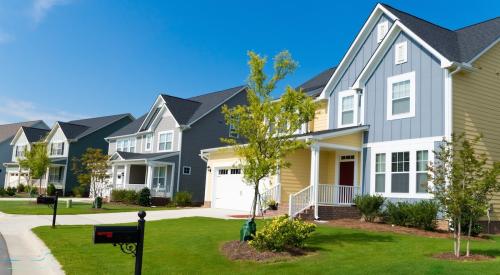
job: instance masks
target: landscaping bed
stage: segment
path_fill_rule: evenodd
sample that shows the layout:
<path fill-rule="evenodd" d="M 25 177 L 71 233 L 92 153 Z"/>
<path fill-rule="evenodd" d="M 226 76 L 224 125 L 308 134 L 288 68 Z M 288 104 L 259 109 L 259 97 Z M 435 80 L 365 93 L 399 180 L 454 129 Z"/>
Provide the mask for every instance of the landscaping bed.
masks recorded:
<path fill-rule="evenodd" d="M 236 241 L 232 241 L 224 243 L 221 248 L 221 252 L 230 260 L 244 260 L 260 262 L 273 262 L 284 261 L 303 256 L 309 255 L 313 251 L 299 248 L 290 248 L 286 250 L 281 252 L 263 251 L 259 251 L 252 247 L 246 242 Z"/>
<path fill-rule="evenodd" d="M 459 258 L 458 258 L 453 254 L 455 253 L 448 252 L 447 253 L 443 253 L 437 254 L 433 256 L 434 258 L 439 259 L 446 260 L 463 262 L 474 261 L 483 261 L 494 260 L 495 256 L 476 254 L 471 254 L 470 256 L 466 256 L 464 255 Z"/>

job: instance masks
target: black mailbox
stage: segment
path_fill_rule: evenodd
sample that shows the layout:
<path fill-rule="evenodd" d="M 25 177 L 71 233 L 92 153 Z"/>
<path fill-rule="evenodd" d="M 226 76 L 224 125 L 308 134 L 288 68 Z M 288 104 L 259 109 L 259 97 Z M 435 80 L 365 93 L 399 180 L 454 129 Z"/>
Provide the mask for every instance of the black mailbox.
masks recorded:
<path fill-rule="evenodd" d="M 37 197 L 37 204 L 55 204 L 56 200 L 56 198 L 54 197 L 44 196 L 41 196 Z"/>
<path fill-rule="evenodd" d="M 138 230 L 137 226 L 94 226 L 94 244 L 109 243 L 115 244 L 126 243 L 137 243 L 139 238 Z"/>

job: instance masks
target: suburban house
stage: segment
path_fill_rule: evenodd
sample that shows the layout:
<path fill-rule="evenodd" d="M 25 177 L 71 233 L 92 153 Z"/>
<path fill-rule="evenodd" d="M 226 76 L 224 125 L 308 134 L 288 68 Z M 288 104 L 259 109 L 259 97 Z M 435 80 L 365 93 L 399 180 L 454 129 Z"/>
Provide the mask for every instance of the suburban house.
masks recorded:
<path fill-rule="evenodd" d="M 175 192 L 186 191 L 192 194 L 194 203 L 203 204 L 205 186 L 206 163 L 198 157 L 201 149 L 210 147 L 221 146 L 220 137 L 235 136 L 230 126 L 226 125 L 225 120 L 221 111 L 223 105 L 234 106 L 246 103 L 246 92 L 245 85 L 224 90 L 205 94 L 185 99 L 164 94 L 158 96 L 149 111 L 137 120 L 108 136 L 111 170 L 112 188 L 120 189 L 139 190 L 147 186 L 151 191 L 153 197 L 172 199 Z"/>
<path fill-rule="evenodd" d="M 17 161 L 16 155 L 16 151 L 14 151 L 15 146 L 13 142 L 14 137 L 18 134 L 21 127 L 31 128 L 36 129 L 47 130 L 50 128 L 44 122 L 40 120 L 32 121 L 0 125 L 0 163 L 4 164 L 0 168 L 0 188 L 8 187 L 13 185 L 7 183 L 13 182 L 11 183 L 17 182 L 17 178 L 21 176 L 19 169 L 13 168 L 9 166 L 9 163 Z M 23 145 L 27 145 L 26 141 Z M 18 154 L 22 154 L 19 150 Z"/>
<path fill-rule="evenodd" d="M 358 194 L 379 194 L 390 199 L 411 201 L 432 198 L 427 189 L 430 183 L 427 177 L 426 166 L 434 158 L 433 151 L 439 148 L 440 142 L 454 133 L 465 133 L 469 136 L 482 133 L 484 137 L 480 152 L 485 153 L 493 160 L 500 161 L 500 24 L 500 17 L 455 30 L 449 30 L 384 4 L 378 3 L 336 68 L 327 70 L 301 87 L 305 88 L 315 86 L 316 92 L 311 94 L 321 104 L 315 118 L 298 137 L 311 142 L 309 148 L 288 156 L 292 168 L 284 169 L 260 192 L 267 198 L 275 198 L 293 217 L 307 211 L 317 218 L 328 219 L 347 208 L 353 204 L 353 197 Z M 230 148 L 222 147 L 202 150 L 201 155 L 207 162 L 205 202 L 212 207 L 245 210 L 250 208 L 252 193 L 237 172 L 238 158 Z M 492 201 L 491 216 L 500 230 L 500 195 Z"/>
<path fill-rule="evenodd" d="M 42 188 L 46 188 L 47 184 L 53 184 L 66 195 L 71 193 L 74 187 L 78 186 L 77 177 L 72 169 L 74 158 L 80 158 L 83 153 L 89 148 L 102 149 L 104 154 L 107 154 L 108 145 L 105 139 L 107 136 L 135 120 L 130 114 L 119 114 L 115 115 L 76 120 L 65 122 L 56 122 L 44 140 L 47 144 L 49 157 L 51 160 L 51 165 L 42 184 Z"/>

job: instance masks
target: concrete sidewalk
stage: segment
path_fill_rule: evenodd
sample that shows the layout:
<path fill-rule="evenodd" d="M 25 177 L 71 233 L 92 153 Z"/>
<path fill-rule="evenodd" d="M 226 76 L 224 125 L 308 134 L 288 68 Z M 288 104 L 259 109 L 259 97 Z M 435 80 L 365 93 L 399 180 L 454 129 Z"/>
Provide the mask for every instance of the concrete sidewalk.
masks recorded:
<path fill-rule="evenodd" d="M 31 230 L 34 227 L 51 225 L 52 215 L 17 215 L 5 214 L 0 212 L 0 232 L 3 236 L 6 242 L 11 261 L 13 274 L 27 274 L 32 275 L 45 274 L 64 274 L 60 265 L 45 245 Z M 82 225 L 111 224 L 133 222 L 137 221 L 138 217 L 136 212 L 123 212 L 119 213 L 93 214 L 71 215 L 61 215 L 57 217 L 57 225 Z M 152 221 L 157 220 L 199 216 L 226 219 L 230 219 L 229 215 L 238 215 L 245 214 L 239 211 L 205 208 L 191 208 L 187 209 L 151 211 L 147 212 L 146 221 Z"/>

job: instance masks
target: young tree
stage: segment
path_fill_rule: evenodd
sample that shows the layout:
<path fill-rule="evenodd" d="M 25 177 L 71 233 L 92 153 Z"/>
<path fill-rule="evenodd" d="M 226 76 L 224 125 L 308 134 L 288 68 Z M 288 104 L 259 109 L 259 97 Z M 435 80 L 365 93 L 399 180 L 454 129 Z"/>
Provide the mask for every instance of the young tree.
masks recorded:
<path fill-rule="evenodd" d="M 31 150 L 26 150 L 23 158 L 19 158 L 18 161 L 21 168 L 28 170 L 27 180 L 31 190 L 32 187 L 30 183 L 32 179 L 38 179 L 39 183 L 39 191 L 41 191 L 41 181 L 51 163 L 48 156 L 47 145 L 46 143 L 35 143 L 31 145 Z"/>
<path fill-rule="evenodd" d="M 255 217 L 259 195 L 259 184 L 262 179 L 275 175 L 279 169 L 291 166 L 285 159 L 286 155 L 307 145 L 305 141 L 294 138 L 294 133 L 301 128 L 303 124 L 309 122 L 314 118 L 316 106 L 312 99 L 300 90 L 296 90 L 289 86 L 285 87 L 285 92 L 279 100 L 273 100 L 271 94 L 275 89 L 278 82 L 282 80 L 296 69 L 297 65 L 288 51 L 283 51 L 274 57 L 274 73 L 269 80 L 264 71 L 267 60 L 250 50 L 248 63 L 250 71 L 247 94 L 248 105 L 241 105 L 231 108 L 224 106 L 222 111 L 225 116 L 226 121 L 242 139 L 244 143 L 232 138 L 223 138 L 222 141 L 232 146 L 241 160 L 240 166 L 243 170 L 244 180 L 254 188 L 254 195 L 251 212 L 253 221 Z"/>
<path fill-rule="evenodd" d="M 491 199 L 494 192 L 500 190 L 498 178 L 500 174 L 500 167 L 499 163 L 493 163 L 493 165 L 488 165 L 488 158 L 483 154 L 476 154 L 475 149 L 482 136 L 475 137 L 471 139 L 466 139 L 463 134 L 459 136 L 453 135 L 451 141 L 444 138 L 439 151 L 435 152 L 436 160 L 429 168 L 431 178 L 433 182 L 433 187 L 431 190 L 435 198 L 441 205 L 448 217 L 452 220 L 454 227 L 454 253 L 456 257 L 460 257 L 461 245 L 461 229 L 464 222 L 468 222 L 467 243 L 467 249 L 466 256 L 470 256 L 470 237 L 473 222 L 486 214 Z"/>
<path fill-rule="evenodd" d="M 96 202 L 93 207 L 98 208 L 100 204 L 97 201 L 102 199 L 103 192 L 108 184 L 107 180 L 108 176 L 107 172 L 108 170 L 108 156 L 102 153 L 102 149 L 87 148 L 86 152 L 77 160 L 80 163 L 81 167 L 79 170 L 78 177 L 80 183 L 90 180 L 90 191 L 96 200 Z"/>

